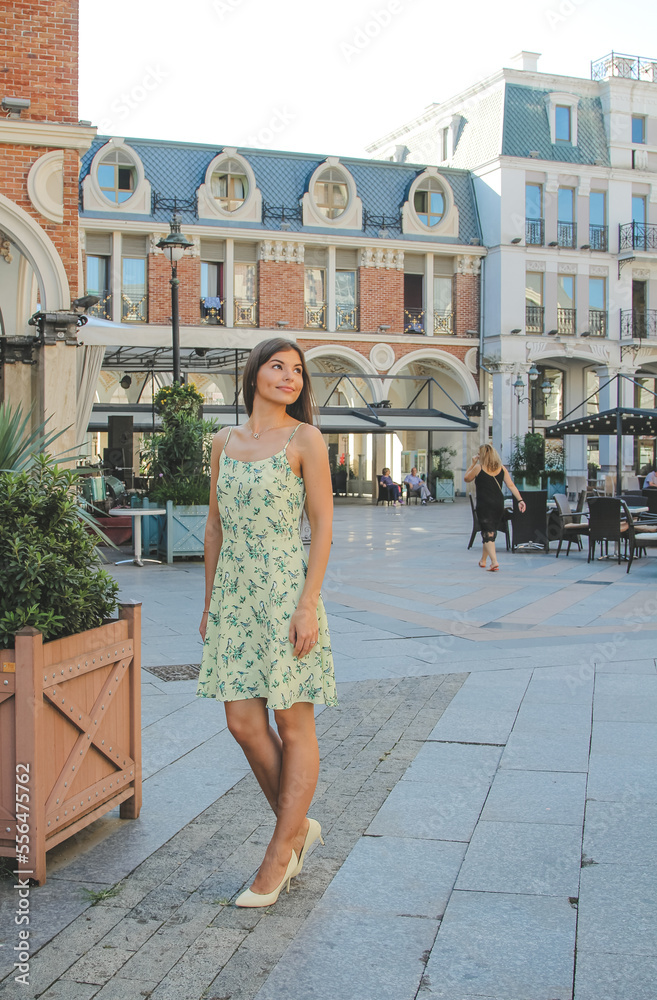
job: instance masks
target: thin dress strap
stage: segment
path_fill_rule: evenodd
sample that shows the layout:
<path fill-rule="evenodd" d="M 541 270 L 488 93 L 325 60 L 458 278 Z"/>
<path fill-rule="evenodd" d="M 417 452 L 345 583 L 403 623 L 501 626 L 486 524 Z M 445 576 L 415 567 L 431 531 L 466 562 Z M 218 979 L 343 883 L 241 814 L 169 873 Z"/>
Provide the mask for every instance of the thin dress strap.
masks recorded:
<path fill-rule="evenodd" d="M 299 423 L 293 430 L 283 450 L 284 453 L 286 453 L 287 448 L 292 439 L 297 431 L 301 423 Z"/>
<path fill-rule="evenodd" d="M 222 453 L 225 453 L 225 449 L 227 445 L 231 435 L 233 427 L 229 427 L 228 433 L 224 442 L 220 453 L 220 458 Z"/>

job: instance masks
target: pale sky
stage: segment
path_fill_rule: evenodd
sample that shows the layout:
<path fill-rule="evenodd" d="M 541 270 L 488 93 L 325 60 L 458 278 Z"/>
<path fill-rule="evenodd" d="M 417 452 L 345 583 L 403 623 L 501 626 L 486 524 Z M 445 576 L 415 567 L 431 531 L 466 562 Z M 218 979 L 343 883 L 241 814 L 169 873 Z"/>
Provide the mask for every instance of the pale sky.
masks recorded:
<path fill-rule="evenodd" d="M 613 51 L 657 58 L 657 52 L 643 50 L 657 41 L 657 6 L 641 0 L 497 0 L 442 0 L 175 0 L 114 0 L 110 6 L 94 0 L 80 0 L 80 118 L 90 120 L 104 134 L 208 143 L 215 146 L 250 146 L 324 154 L 363 156 L 367 144 L 421 112 L 429 103 L 442 101 L 506 64 L 521 48 L 542 53 L 539 71 L 590 77 L 590 61 Z"/>

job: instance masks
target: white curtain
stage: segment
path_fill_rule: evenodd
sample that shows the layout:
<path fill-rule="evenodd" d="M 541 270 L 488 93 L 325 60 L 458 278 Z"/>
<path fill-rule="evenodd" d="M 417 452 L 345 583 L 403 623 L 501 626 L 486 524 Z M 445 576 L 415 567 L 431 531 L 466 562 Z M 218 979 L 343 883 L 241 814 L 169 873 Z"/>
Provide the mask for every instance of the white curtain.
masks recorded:
<path fill-rule="evenodd" d="M 76 447 L 80 447 L 86 434 L 91 414 L 99 376 L 104 358 L 105 346 L 85 346 L 77 349 L 77 398 L 76 421 Z"/>

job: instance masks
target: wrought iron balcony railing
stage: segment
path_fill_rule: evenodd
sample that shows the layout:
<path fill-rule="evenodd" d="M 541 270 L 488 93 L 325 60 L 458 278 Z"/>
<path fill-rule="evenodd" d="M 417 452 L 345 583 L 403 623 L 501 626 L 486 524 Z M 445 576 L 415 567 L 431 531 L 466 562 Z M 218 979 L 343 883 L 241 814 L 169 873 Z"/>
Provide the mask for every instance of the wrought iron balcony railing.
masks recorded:
<path fill-rule="evenodd" d="M 657 338 L 657 309 L 648 309 L 644 310 L 621 310 L 621 339 L 632 339 Z"/>
<path fill-rule="evenodd" d="M 452 310 L 440 310 L 434 309 L 434 334 L 439 335 L 454 335 L 454 315 Z"/>
<path fill-rule="evenodd" d="M 304 327 L 307 329 L 326 329 L 326 303 L 314 304 L 305 303 L 305 312 Z"/>
<path fill-rule="evenodd" d="M 542 334 L 544 331 L 544 306 L 526 305 L 526 320 L 525 325 L 527 334 Z"/>
<path fill-rule="evenodd" d="M 129 294 L 124 292 L 121 296 L 122 309 L 121 310 L 121 319 L 125 322 L 147 322 L 148 316 L 148 300 L 147 295 L 138 296 Z"/>
<path fill-rule="evenodd" d="M 557 330 L 559 335 L 574 335 L 576 332 L 576 309 L 570 308 L 558 307 L 557 312 Z"/>
<path fill-rule="evenodd" d="M 425 334 L 425 313 L 423 309 L 414 307 L 404 308 L 404 332 L 408 334 L 420 333 Z"/>
<path fill-rule="evenodd" d="M 349 330 L 354 331 L 358 330 L 358 306 L 354 305 L 350 307 L 337 305 L 336 308 L 336 326 L 337 330 Z"/>
<path fill-rule="evenodd" d="M 200 299 L 200 307 L 201 323 L 211 325 L 225 325 L 224 312 L 224 300 L 219 297 L 212 296 Z"/>
<path fill-rule="evenodd" d="M 112 320 L 112 295 L 109 291 L 102 295 L 99 302 L 88 310 L 89 315 L 106 320 Z M 87 293 L 91 295 L 95 293 Z"/>
<path fill-rule="evenodd" d="M 248 300 L 235 298 L 234 303 L 234 326 L 257 327 L 258 321 L 258 304 L 257 300 Z"/>
<path fill-rule="evenodd" d="M 626 79 L 657 83 L 657 60 L 645 57 L 616 53 L 612 51 L 610 54 L 591 62 L 591 80 L 602 80 L 611 77 L 618 77 Z"/>
<path fill-rule="evenodd" d="M 608 250 L 608 227 L 603 225 L 594 225 L 592 223 L 589 227 L 589 244 L 591 250 L 605 252 Z"/>
<path fill-rule="evenodd" d="M 574 248 L 577 246 L 577 227 L 575 222 L 567 222 L 557 221 L 557 242 L 559 247 Z"/>
<path fill-rule="evenodd" d="M 607 337 L 608 333 L 608 316 L 607 311 L 596 309 L 589 309 L 589 335 L 596 337 Z"/>
<path fill-rule="evenodd" d="M 526 221 L 526 228 L 525 243 L 528 245 L 544 245 L 544 220 L 527 218 Z"/>
<path fill-rule="evenodd" d="M 619 247 L 620 251 L 631 249 L 647 251 L 653 251 L 657 250 L 657 224 L 633 222 L 619 226 Z"/>

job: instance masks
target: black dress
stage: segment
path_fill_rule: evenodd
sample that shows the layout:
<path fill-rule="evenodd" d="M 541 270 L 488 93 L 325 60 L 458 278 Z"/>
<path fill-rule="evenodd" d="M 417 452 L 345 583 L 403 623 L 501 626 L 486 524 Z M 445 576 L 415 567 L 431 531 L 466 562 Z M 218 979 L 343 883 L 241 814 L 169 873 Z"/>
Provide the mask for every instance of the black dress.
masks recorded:
<path fill-rule="evenodd" d="M 504 516 L 504 499 L 502 491 L 502 486 L 504 479 L 504 468 L 494 476 L 486 472 L 482 469 L 475 478 L 476 496 L 476 510 L 481 530 L 482 541 L 486 542 L 495 540 L 498 527 Z"/>

